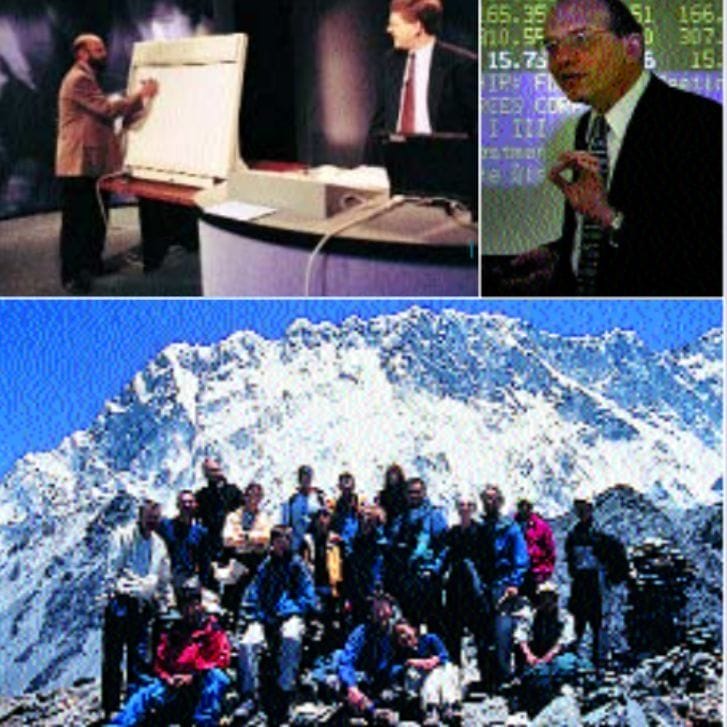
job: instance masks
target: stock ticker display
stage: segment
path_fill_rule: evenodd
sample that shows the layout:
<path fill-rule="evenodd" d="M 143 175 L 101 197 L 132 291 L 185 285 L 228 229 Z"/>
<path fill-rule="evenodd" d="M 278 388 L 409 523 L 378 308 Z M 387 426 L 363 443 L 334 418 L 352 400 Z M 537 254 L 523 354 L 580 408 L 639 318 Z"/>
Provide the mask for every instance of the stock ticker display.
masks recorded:
<path fill-rule="evenodd" d="M 585 111 L 587 107 L 567 100 L 548 73 L 546 53 L 542 47 L 544 21 L 553 2 L 518 0 L 495 2 L 482 0 L 482 130 L 483 250 L 487 252 L 488 211 L 499 208 L 500 222 L 493 222 L 490 227 L 492 244 L 497 248 L 497 225 L 502 226 L 502 199 L 496 195 L 505 191 L 510 213 L 517 211 L 526 195 L 534 207 L 547 216 L 555 216 L 543 199 L 552 193 L 545 189 L 547 172 L 553 156 L 572 146 L 574 123 L 567 122 Z M 643 26 L 646 46 L 645 65 L 665 81 L 689 91 L 722 101 L 722 3 L 717 0 L 690 2 L 675 0 L 652 0 L 648 2 L 627 2 L 636 18 Z M 515 244 L 525 233 L 515 224 L 510 227 L 508 244 Z M 544 189 L 538 200 L 536 191 Z"/>

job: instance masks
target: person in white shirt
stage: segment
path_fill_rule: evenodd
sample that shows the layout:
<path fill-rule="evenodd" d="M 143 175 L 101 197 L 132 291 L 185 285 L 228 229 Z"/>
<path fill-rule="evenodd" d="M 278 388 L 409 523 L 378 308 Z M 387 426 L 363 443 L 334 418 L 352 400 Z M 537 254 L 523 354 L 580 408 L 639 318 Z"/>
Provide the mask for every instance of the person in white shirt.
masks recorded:
<path fill-rule="evenodd" d="M 150 673 L 150 636 L 152 617 L 169 604 L 171 569 L 166 545 L 156 531 L 160 521 L 160 504 L 147 497 L 140 505 L 137 520 L 117 530 L 112 535 L 107 567 L 105 591 L 109 597 L 104 613 L 102 657 L 102 705 L 107 719 L 119 708 L 122 681 L 121 664 L 125 649 L 127 667 L 126 694 L 127 698 L 141 686 L 143 674 Z"/>
<path fill-rule="evenodd" d="M 466 49 L 442 42 L 439 38 L 443 9 L 441 0 L 391 0 L 387 32 L 391 36 L 394 47 L 385 57 L 378 103 L 370 128 L 365 157 L 371 162 L 380 161 L 380 136 L 393 131 L 404 134 L 430 134 L 434 132 L 466 133 L 473 139 L 477 139 L 477 56 Z"/>

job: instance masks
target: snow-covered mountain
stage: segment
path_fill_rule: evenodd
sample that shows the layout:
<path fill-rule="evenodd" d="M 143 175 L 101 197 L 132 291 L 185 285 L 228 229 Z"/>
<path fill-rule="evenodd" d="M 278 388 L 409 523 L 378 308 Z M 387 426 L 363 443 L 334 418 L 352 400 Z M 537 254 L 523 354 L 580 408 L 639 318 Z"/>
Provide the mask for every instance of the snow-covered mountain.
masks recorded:
<path fill-rule="evenodd" d="M 210 347 L 170 344 L 109 403 L 88 429 L 68 436 L 54 451 L 23 456 L 0 483 L 0 690 L 3 694 L 64 684 L 98 672 L 100 616 L 97 602 L 109 530 L 132 515 L 134 496 L 147 491 L 170 504 L 179 488 L 201 485 L 200 463 L 207 453 L 219 457 L 233 482 L 261 481 L 272 508 L 292 489 L 298 464 L 313 464 L 318 484 L 331 495 L 338 473 L 346 468 L 356 474 L 359 490 L 370 498 L 380 486 L 385 466 L 394 461 L 428 481 L 432 498 L 448 507 L 458 487 L 480 489 L 485 482 L 501 482 L 511 505 L 517 495 L 531 494 L 543 511 L 554 516 L 569 508 L 574 493 L 598 492 L 623 481 L 668 512 L 716 502 L 722 497 L 722 332 L 716 330 L 678 351 L 650 352 L 634 333 L 616 330 L 598 337 L 566 338 L 540 331 L 518 320 L 490 314 L 472 315 L 412 308 L 404 313 L 364 320 L 352 316 L 339 326 L 297 320 L 280 340 L 269 341 L 247 330 Z"/>

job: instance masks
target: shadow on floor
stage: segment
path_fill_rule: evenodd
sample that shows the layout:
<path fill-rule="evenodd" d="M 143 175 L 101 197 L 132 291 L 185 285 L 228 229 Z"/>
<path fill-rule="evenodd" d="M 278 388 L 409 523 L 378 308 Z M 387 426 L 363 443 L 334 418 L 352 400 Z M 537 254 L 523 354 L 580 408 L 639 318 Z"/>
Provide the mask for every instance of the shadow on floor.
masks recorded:
<path fill-rule="evenodd" d="M 131 262 L 126 255 L 140 251 L 140 233 L 137 207 L 125 207 L 112 209 L 104 256 L 115 272 L 94 280 L 91 297 L 193 297 L 202 296 L 199 252 L 188 252 L 181 247 L 173 246 L 160 268 L 150 273 L 144 273 L 140 263 Z M 59 265 L 59 247 L 60 213 L 56 212 L 0 221 L 0 297 L 67 297 L 60 282 Z"/>

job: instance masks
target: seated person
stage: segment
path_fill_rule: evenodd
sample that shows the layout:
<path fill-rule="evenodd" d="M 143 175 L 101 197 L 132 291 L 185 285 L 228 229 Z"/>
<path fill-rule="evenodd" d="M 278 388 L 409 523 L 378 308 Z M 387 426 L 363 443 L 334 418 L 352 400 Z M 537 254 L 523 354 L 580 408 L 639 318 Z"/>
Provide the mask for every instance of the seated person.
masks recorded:
<path fill-rule="evenodd" d="M 349 636 L 339 658 L 337 675 L 346 699 L 346 704 L 350 714 L 372 720 L 376 710 L 385 706 L 383 693 L 391 687 L 391 671 L 395 664 L 395 644 L 392 631 L 393 620 L 397 605 L 394 597 L 378 591 L 372 598 L 370 619 L 356 627 Z"/>
<path fill-rule="evenodd" d="M 260 697 L 259 663 L 265 644 L 278 644 L 278 678 L 274 698 L 269 702 L 280 713 L 270 718 L 285 721 L 297 680 L 302 653 L 302 641 L 305 630 L 305 617 L 318 608 L 310 570 L 300 556 L 292 553 L 290 528 L 276 526 L 271 529 L 269 555 L 262 564 L 243 597 L 243 609 L 251 621 L 242 639 L 239 657 L 239 692 L 243 701 L 237 716 L 253 714 Z"/>
<path fill-rule="evenodd" d="M 407 691 L 412 690 L 418 693 L 424 718 L 423 725 L 437 725 L 443 722 L 450 722 L 454 717 L 454 706 L 462 700 L 458 683 L 458 672 L 455 666 L 450 662 L 448 653 L 441 639 L 434 633 L 418 634 L 416 629 L 405 619 L 400 619 L 395 625 L 394 630 L 398 651 L 397 660 L 398 664 L 392 670 L 392 677 L 405 679 Z"/>
<path fill-rule="evenodd" d="M 580 673 L 591 668 L 589 663 L 568 650 L 575 642 L 573 621 L 569 613 L 560 611 L 558 605 L 558 591 L 555 582 L 547 581 L 537 587 L 533 610 L 524 598 L 523 606 L 515 615 L 516 625 L 514 635 L 516 646 L 516 657 L 523 689 L 524 705 L 531 715 L 536 713 L 554 698 L 563 684 L 572 680 Z"/>
<path fill-rule="evenodd" d="M 222 603 L 233 615 L 236 626 L 241 596 L 252 580 L 265 557 L 269 542 L 272 523 L 268 515 L 259 508 L 264 494 L 262 486 L 256 482 L 250 482 L 245 489 L 243 497 L 243 506 L 227 515 L 222 535 L 224 549 L 230 556 L 228 566 L 217 568 L 217 576 L 223 586 Z"/>
<path fill-rule="evenodd" d="M 201 586 L 195 578 L 180 588 L 176 597 L 182 620 L 173 625 L 168 633 L 163 633 L 157 651 L 154 666 L 155 679 L 148 685 L 138 690 L 111 722 L 112 725 L 132 726 L 146 723 L 153 713 L 155 724 L 163 723 L 162 717 L 174 722 L 191 718 L 195 725 L 212 727 L 219 724 L 224 692 L 230 681 L 224 670 L 230 663 L 230 642 L 213 616 L 206 615 L 201 604 Z"/>

